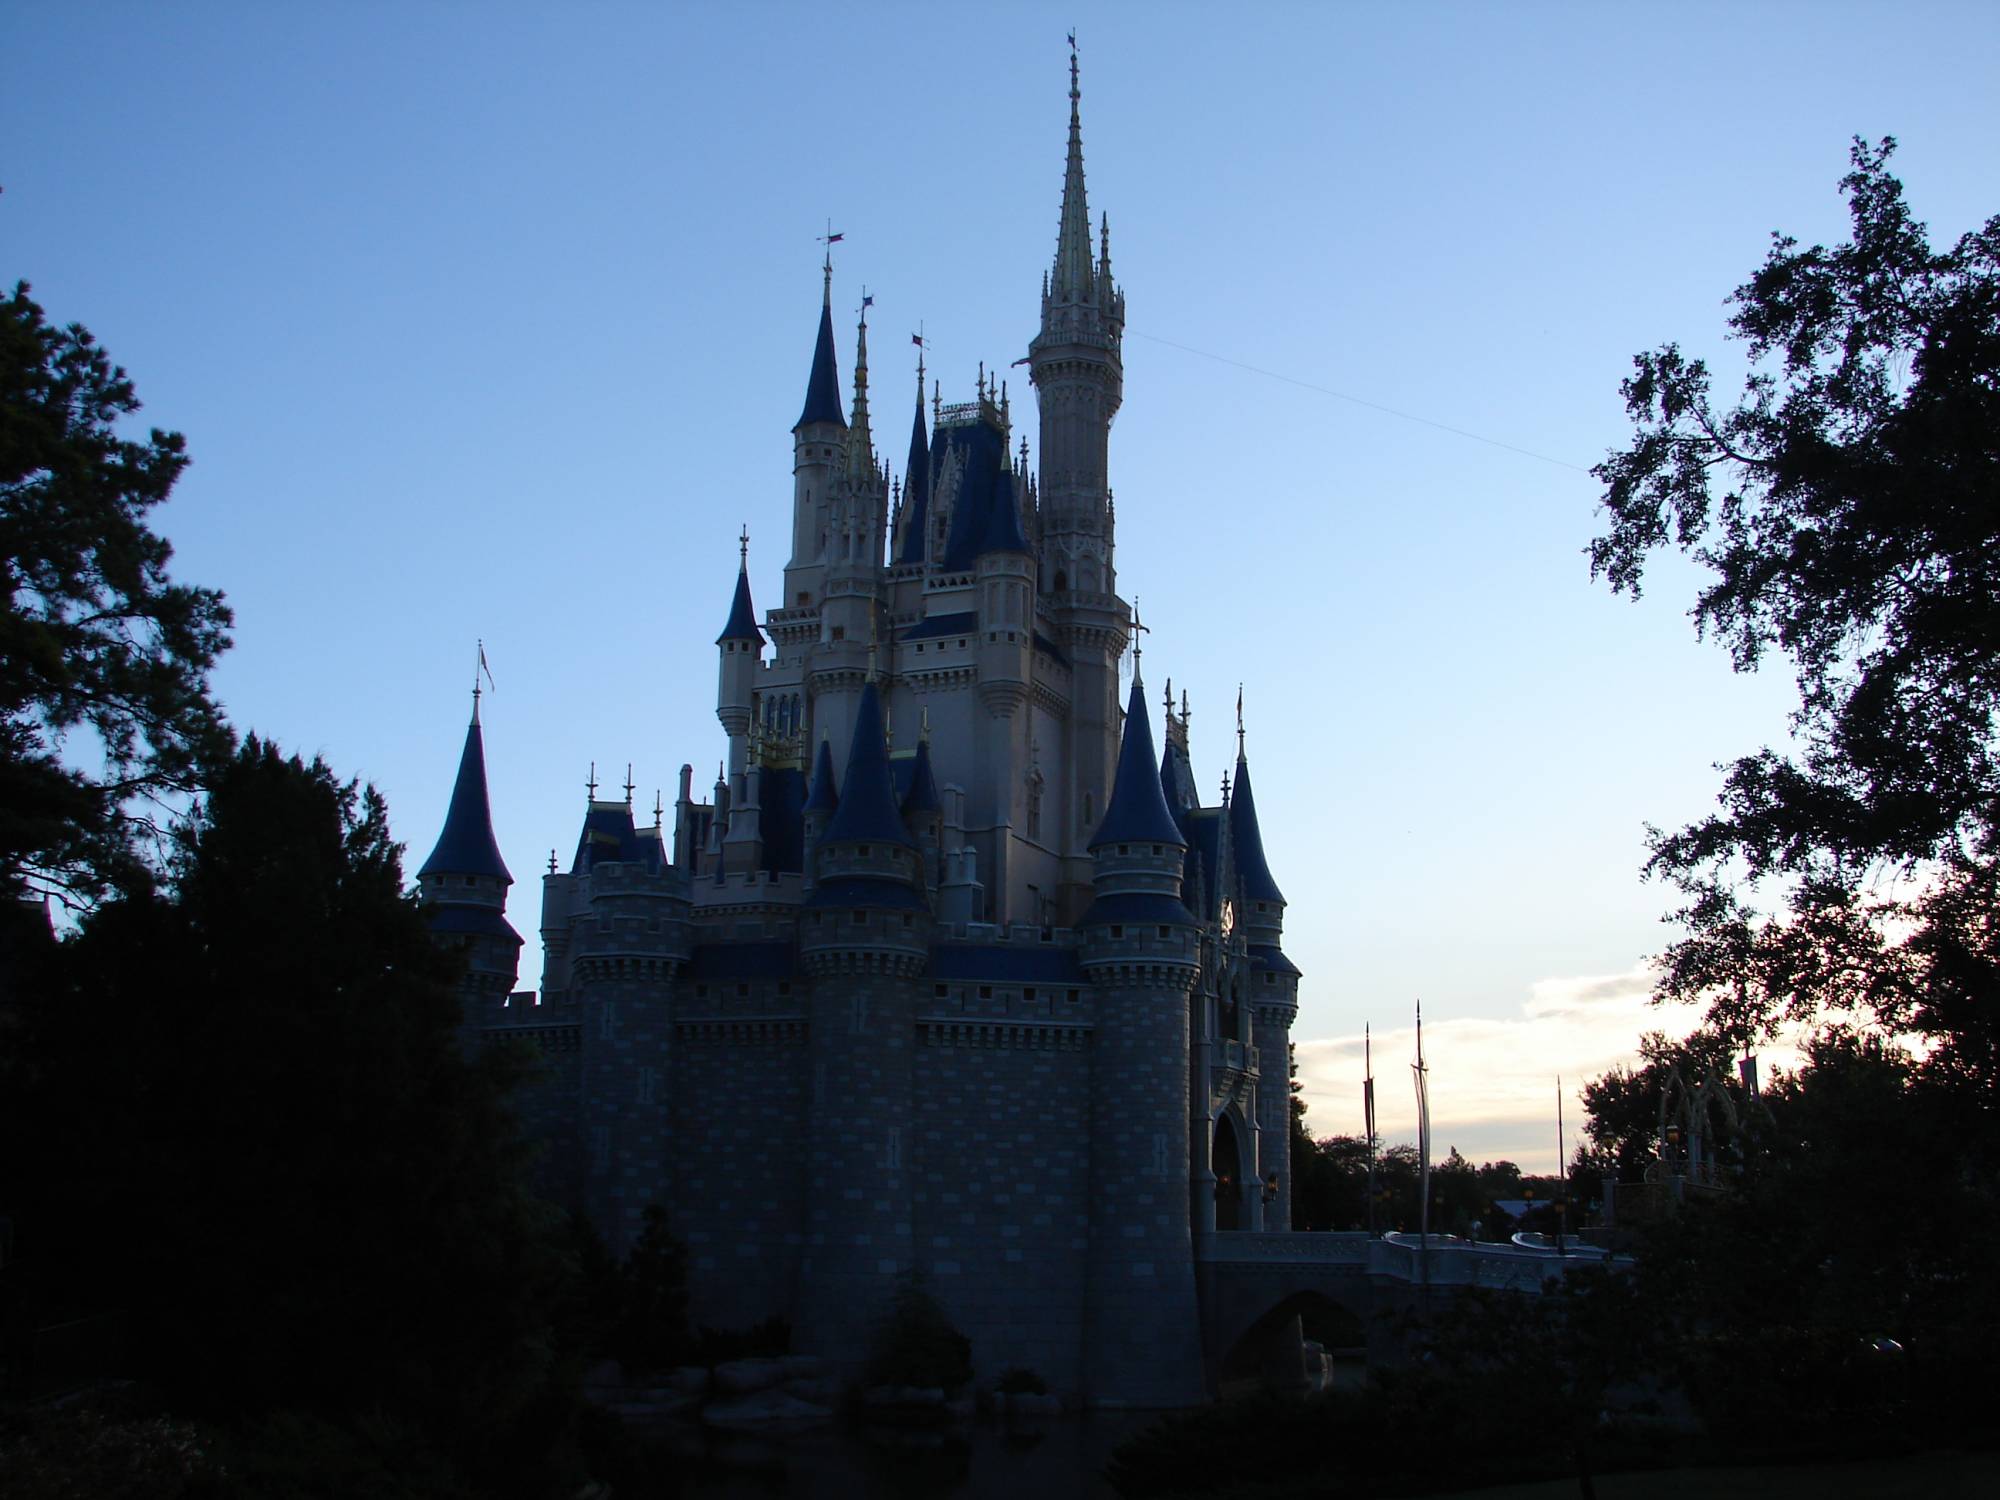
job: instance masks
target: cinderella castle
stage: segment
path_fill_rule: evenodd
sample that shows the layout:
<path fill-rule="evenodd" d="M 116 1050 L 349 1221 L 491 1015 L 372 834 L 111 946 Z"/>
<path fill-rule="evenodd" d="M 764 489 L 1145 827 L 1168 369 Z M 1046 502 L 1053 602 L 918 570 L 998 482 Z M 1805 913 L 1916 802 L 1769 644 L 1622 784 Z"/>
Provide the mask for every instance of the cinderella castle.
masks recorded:
<path fill-rule="evenodd" d="M 474 1034 L 529 1042 L 545 1063 L 520 1106 L 543 1151 L 544 1188 L 623 1247 L 656 1203 L 689 1248 L 691 1305 L 714 1327 L 788 1318 L 797 1351 L 856 1360 L 895 1288 L 914 1275 L 970 1338 L 981 1377 L 1028 1366 L 1055 1390 L 1100 1405 L 1173 1405 L 1201 1399 L 1206 1384 L 1196 1261 L 1215 1237 L 1290 1227 L 1288 1052 L 1300 974 L 1280 948 L 1285 901 L 1266 862 L 1243 740 L 1221 806 L 1203 806 L 1170 689 L 1157 736 L 1136 660 L 1122 711 L 1120 666 L 1137 622 L 1118 590 L 1107 440 L 1122 398 L 1123 292 L 1112 278 L 1108 230 L 1088 218 L 1075 58 L 1058 237 L 1026 359 L 1039 404 L 1038 478 L 1002 387 L 982 374 L 970 402 L 926 406 L 921 363 L 907 458 L 895 484 L 872 435 L 864 306 L 846 411 L 837 366 L 829 265 L 794 446 L 791 548 L 778 605 L 757 618 L 745 552 L 717 645 L 726 772 L 702 801 L 684 764 L 670 822 L 637 823 L 630 800 L 589 800 L 572 860 L 542 880 L 543 991 L 514 993 L 521 939 L 505 915 L 511 878 L 491 829 L 477 698 L 442 836 L 418 875 L 437 933 L 467 949 L 466 1022 Z"/>

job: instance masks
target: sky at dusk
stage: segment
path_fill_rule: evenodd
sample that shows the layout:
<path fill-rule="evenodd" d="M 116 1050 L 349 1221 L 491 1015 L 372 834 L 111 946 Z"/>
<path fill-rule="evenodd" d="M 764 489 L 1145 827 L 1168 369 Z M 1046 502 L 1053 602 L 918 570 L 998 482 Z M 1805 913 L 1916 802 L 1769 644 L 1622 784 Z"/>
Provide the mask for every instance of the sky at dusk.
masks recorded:
<path fill-rule="evenodd" d="M 1438 1148 L 1554 1165 L 1554 1091 L 1629 1055 L 1641 1029 L 1691 1024 L 1647 1009 L 1643 957 L 1663 946 L 1670 893 L 1641 881 L 1644 825 L 1685 822 L 1712 803 L 1716 763 L 1782 737 L 1792 693 L 1782 669 L 1743 679 L 1690 629 L 1691 568 L 1663 561 L 1637 606 L 1588 579 L 1598 486 L 1586 471 L 1627 433 L 1618 386 L 1635 352 L 1678 339 L 1734 386 L 1743 366 L 1723 305 L 1781 229 L 1807 242 L 1840 237 L 1849 137 L 1893 135 L 1913 210 L 1947 241 L 2000 210 L 1992 146 L 2000 137 L 2000 9 L 1988 4 L 1471 5 L 1045 6 L 40 4 L 13 0 L 0 47 L 0 276 L 27 279 L 53 319 L 86 323 L 133 376 L 151 423 L 185 432 L 194 463 L 155 524 L 176 546 L 175 576 L 225 590 L 238 624 L 215 684 L 235 723 L 380 786 L 415 869 L 442 824 L 481 637 L 498 685 L 483 707 L 494 813 L 533 986 L 541 870 L 575 848 L 591 761 L 608 787 L 631 765 L 644 812 L 690 762 L 706 786 L 722 753 L 714 656 L 746 524 L 757 607 L 773 605 L 789 531 L 791 446 L 820 299 L 819 236 L 832 221 L 843 380 L 865 284 L 877 444 L 900 472 L 920 325 L 947 402 L 1025 354 L 1054 242 L 1067 119 L 1065 31 L 1078 30 L 1088 186 L 1128 300 L 1124 405 L 1111 436 L 1121 594 L 1143 601 L 1146 682 L 1190 692 L 1196 770 L 1211 803 L 1232 757 L 1239 681 L 1269 861 L 1290 902 L 1286 949 L 1306 974 L 1296 1035 L 1315 1130 L 1359 1131 L 1361 1027 L 1373 1023 L 1385 1137 L 1410 1138 L 1409 1020 L 1422 998 Z M 1017 424 L 1033 407 L 1024 369 L 1012 375 Z"/>

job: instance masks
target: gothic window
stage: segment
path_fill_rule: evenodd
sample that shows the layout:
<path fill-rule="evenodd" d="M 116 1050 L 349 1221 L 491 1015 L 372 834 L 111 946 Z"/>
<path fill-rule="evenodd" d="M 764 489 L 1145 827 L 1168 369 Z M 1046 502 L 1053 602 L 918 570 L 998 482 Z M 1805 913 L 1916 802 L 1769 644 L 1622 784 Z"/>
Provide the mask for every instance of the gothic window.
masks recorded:
<path fill-rule="evenodd" d="M 1044 783 L 1042 774 L 1038 769 L 1031 772 L 1027 786 L 1027 813 L 1028 835 L 1031 840 L 1039 840 L 1041 836 L 1041 812 Z"/>
<path fill-rule="evenodd" d="M 1082 824 L 1084 831 L 1088 832 L 1094 825 L 1094 802 L 1092 792 L 1086 791 L 1083 798 L 1082 807 Z"/>

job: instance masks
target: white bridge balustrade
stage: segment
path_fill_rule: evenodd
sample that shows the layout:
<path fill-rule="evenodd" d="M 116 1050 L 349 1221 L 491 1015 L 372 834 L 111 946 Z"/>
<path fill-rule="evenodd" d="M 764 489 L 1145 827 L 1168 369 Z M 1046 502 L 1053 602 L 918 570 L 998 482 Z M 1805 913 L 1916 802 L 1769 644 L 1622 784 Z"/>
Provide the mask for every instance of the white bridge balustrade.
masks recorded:
<path fill-rule="evenodd" d="M 1631 1261 L 1587 1245 L 1475 1243 L 1455 1236 L 1397 1233 L 1224 1231 L 1196 1238 L 1195 1253 L 1211 1379 L 1236 1342 L 1316 1299 L 1346 1309 L 1365 1330 L 1371 1360 L 1395 1361 L 1406 1356 L 1390 1327 L 1397 1311 L 1416 1307 L 1427 1286 L 1432 1293 L 1475 1288 L 1537 1297 L 1558 1279 L 1585 1268 L 1627 1269 Z"/>

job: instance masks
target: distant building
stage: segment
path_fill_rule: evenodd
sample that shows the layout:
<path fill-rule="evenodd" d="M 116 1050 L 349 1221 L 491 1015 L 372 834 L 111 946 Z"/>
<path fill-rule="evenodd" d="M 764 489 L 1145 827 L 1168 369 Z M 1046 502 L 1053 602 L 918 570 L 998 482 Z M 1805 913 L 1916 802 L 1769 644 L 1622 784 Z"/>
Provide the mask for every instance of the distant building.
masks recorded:
<path fill-rule="evenodd" d="M 726 769 L 703 801 L 684 765 L 671 822 L 641 826 L 630 800 L 590 800 L 570 867 L 543 878 L 544 991 L 513 995 L 520 941 L 504 914 L 511 878 L 491 833 L 477 703 L 442 838 L 419 874 L 439 934 L 469 947 L 468 1023 L 483 1034 L 534 1039 L 549 1063 L 525 1104 L 552 1191 L 623 1247 L 657 1201 L 690 1247 L 693 1305 L 718 1327 L 789 1317 L 799 1350 L 855 1358 L 899 1278 L 917 1274 L 971 1339 L 983 1375 L 1022 1365 L 1098 1404 L 1179 1404 L 1205 1391 L 1194 1250 L 1204 1236 L 1290 1226 L 1288 1051 L 1300 974 L 1280 949 L 1285 901 L 1266 863 L 1243 738 L 1222 806 L 1203 807 L 1188 758 L 1187 716 L 1166 693 L 1159 753 L 1138 669 L 1121 711 L 1120 665 L 1136 623 L 1117 586 L 1107 437 L 1122 396 L 1123 293 L 1113 280 L 1107 225 L 1088 222 L 1075 67 L 1058 239 L 1026 361 L 1039 403 L 1039 479 L 1030 475 L 1005 385 L 982 371 L 970 401 L 926 407 L 922 362 L 901 481 L 876 454 L 864 308 L 847 411 L 837 376 L 829 265 L 794 450 L 792 532 L 781 600 L 757 621 L 745 551 L 718 645 Z"/>

